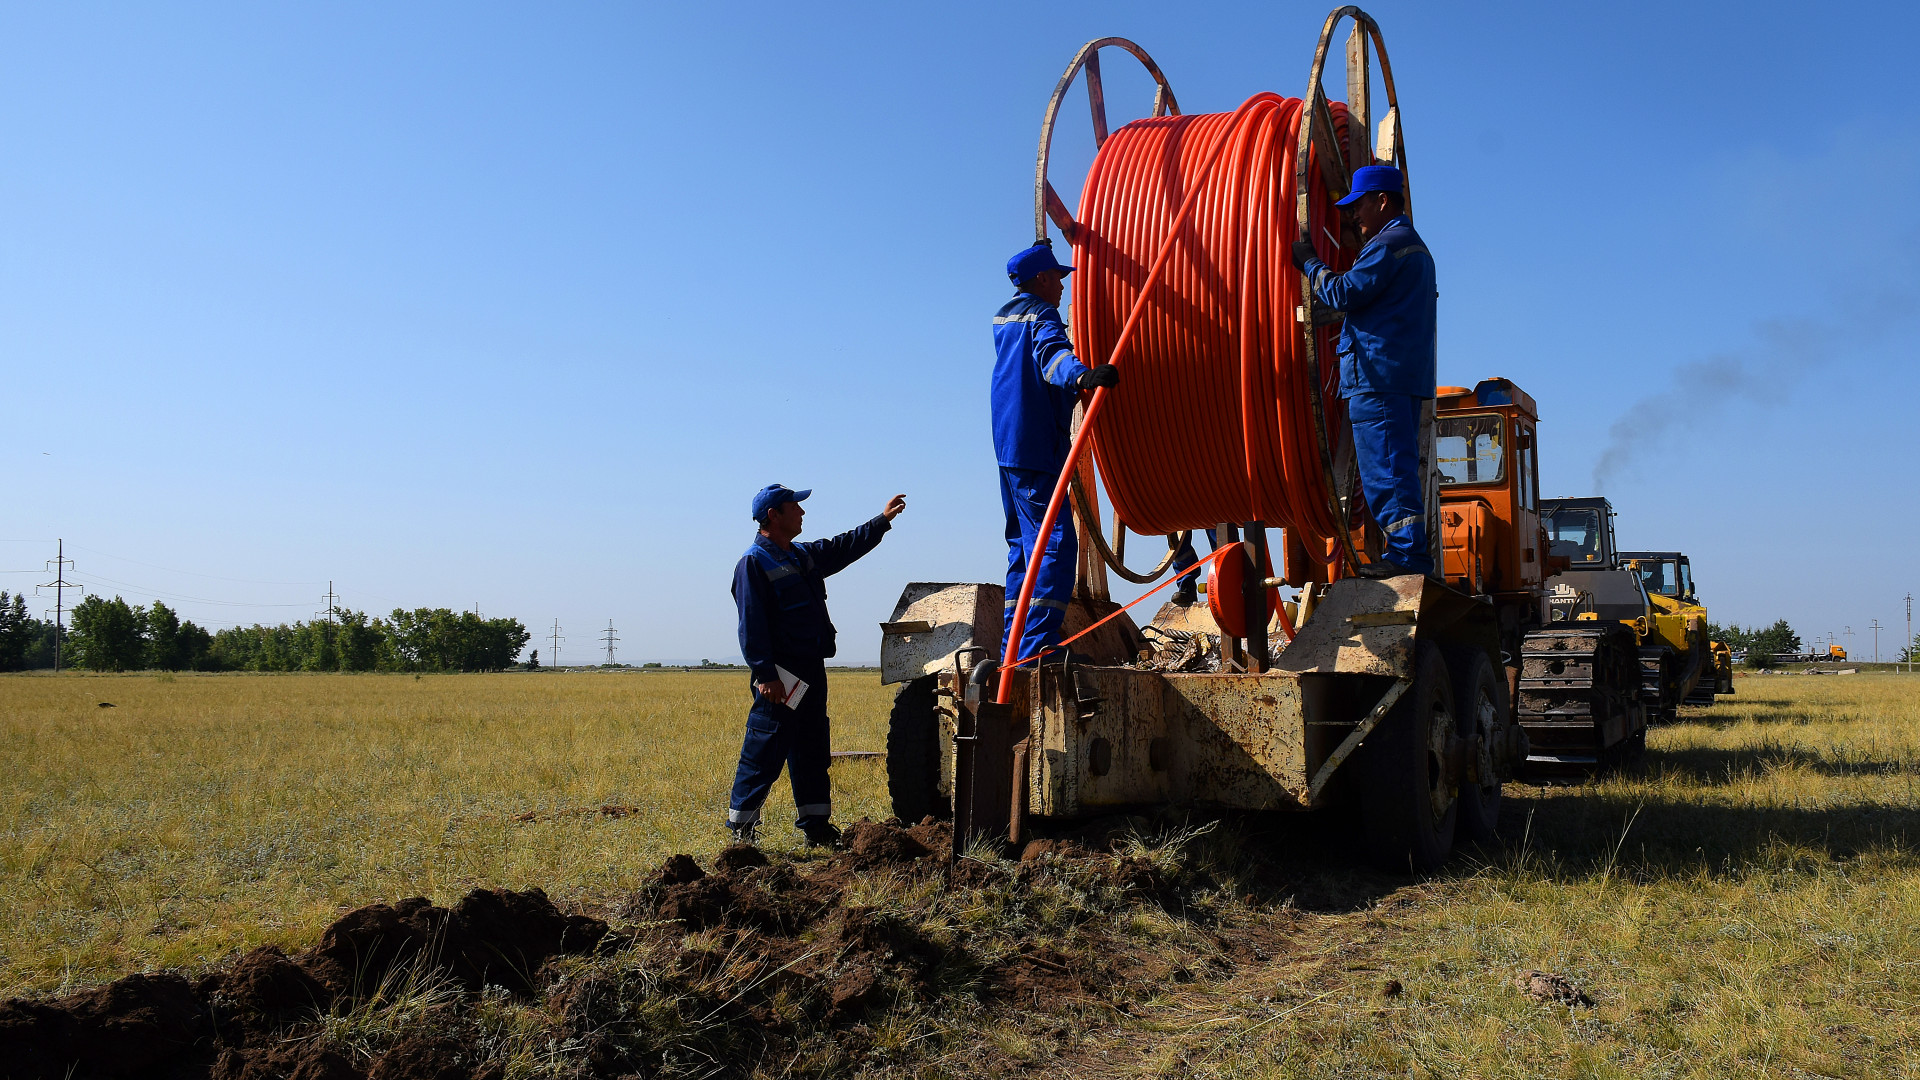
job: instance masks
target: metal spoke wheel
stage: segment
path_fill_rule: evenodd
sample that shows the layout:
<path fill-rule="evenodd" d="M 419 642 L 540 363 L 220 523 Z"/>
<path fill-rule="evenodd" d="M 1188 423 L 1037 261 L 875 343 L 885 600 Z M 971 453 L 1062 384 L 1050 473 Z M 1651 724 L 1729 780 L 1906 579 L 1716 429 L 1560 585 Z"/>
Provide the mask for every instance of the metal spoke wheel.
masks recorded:
<path fill-rule="evenodd" d="M 1424 640 L 1418 646 L 1413 684 L 1364 743 L 1358 756 L 1362 779 L 1361 814 L 1366 846 L 1372 862 L 1390 872 L 1426 872 L 1441 866 L 1452 851 L 1459 805 L 1448 779 L 1448 756 L 1457 729 L 1450 676 L 1439 649 Z"/>

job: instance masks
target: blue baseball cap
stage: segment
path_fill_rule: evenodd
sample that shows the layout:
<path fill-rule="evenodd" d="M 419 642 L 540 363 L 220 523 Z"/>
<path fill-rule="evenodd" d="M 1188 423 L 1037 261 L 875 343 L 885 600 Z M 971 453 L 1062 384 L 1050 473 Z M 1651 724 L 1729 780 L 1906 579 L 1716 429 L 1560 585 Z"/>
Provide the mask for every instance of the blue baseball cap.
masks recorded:
<path fill-rule="evenodd" d="M 752 516 L 755 521 L 763 521 L 768 512 L 788 502 L 802 502 L 810 496 L 811 489 L 796 491 L 780 484 L 771 484 L 756 493 L 752 501 Z"/>
<path fill-rule="evenodd" d="M 1354 173 L 1352 190 L 1348 195 L 1337 202 L 1337 206 L 1346 206 L 1356 202 L 1366 194 L 1383 192 L 1400 194 L 1404 192 L 1404 179 L 1400 170 L 1392 166 L 1370 165 L 1361 167 Z"/>
<path fill-rule="evenodd" d="M 1049 243 L 1038 243 L 1009 258 L 1006 269 L 1009 277 L 1017 285 L 1024 285 L 1036 274 L 1050 270 L 1058 270 L 1070 274 L 1075 267 L 1059 263 L 1056 259 Z"/>

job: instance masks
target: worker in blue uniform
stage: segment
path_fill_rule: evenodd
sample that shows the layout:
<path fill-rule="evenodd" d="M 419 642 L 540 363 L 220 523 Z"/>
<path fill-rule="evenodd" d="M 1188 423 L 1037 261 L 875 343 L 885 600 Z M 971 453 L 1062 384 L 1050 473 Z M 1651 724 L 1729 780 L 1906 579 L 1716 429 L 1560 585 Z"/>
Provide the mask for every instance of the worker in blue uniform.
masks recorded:
<path fill-rule="evenodd" d="M 1349 271 L 1337 275 L 1318 257 L 1310 241 L 1295 242 L 1292 255 L 1318 301 L 1344 316 L 1339 342 L 1341 391 L 1353 429 L 1357 462 L 1368 510 L 1385 537 L 1384 561 L 1360 568 L 1369 577 L 1432 573 L 1421 462 L 1420 429 L 1424 402 L 1435 398 L 1437 373 L 1437 292 L 1434 260 L 1405 212 L 1404 181 L 1397 167 L 1373 165 L 1356 169 L 1352 191 L 1337 204 L 1345 209 L 1364 243 Z"/>
<path fill-rule="evenodd" d="M 1068 455 L 1072 410 L 1081 392 L 1118 384 L 1118 370 L 1110 365 L 1088 366 L 1075 356 L 1058 308 L 1071 267 L 1057 262 L 1049 243 L 1038 243 L 1014 255 L 1007 263 L 1007 274 L 1018 291 L 992 319 L 996 358 L 991 387 L 991 414 L 1009 551 L 1002 646 L 1005 655 L 1013 614 L 1030 560 L 1039 559 L 1040 567 L 1017 656 L 1031 657 L 1060 642 L 1077 570 L 1077 541 L 1069 512 L 1063 507 L 1051 534 L 1042 541 L 1039 529 Z"/>
<path fill-rule="evenodd" d="M 829 539 L 795 544 L 805 512 L 801 504 L 812 492 L 771 484 L 754 495 L 750 509 L 760 529 L 735 568 L 732 590 L 738 611 L 740 648 L 751 675 L 752 702 L 726 821 L 737 842 L 754 843 L 763 802 L 785 763 L 798 811 L 797 825 L 811 846 L 838 843 L 839 831 L 832 824 L 828 768 L 831 756 L 825 661 L 836 654 L 836 632 L 827 612 L 824 581 L 875 548 L 905 506 L 904 495 L 894 495 L 879 515 L 851 530 Z"/>

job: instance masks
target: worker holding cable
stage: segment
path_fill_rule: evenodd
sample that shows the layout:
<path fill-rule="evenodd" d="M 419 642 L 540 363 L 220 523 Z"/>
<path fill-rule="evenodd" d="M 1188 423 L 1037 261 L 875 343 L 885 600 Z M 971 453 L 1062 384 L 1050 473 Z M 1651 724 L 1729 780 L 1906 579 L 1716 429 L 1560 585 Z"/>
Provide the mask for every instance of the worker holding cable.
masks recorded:
<path fill-rule="evenodd" d="M 812 492 L 773 484 L 754 494 L 750 510 L 760 529 L 736 567 L 732 587 L 739 615 L 739 639 L 744 661 L 749 666 L 753 697 L 726 822 L 736 842 L 754 843 L 762 805 L 785 763 L 798 811 L 796 824 L 810 845 L 832 846 L 841 836 L 832 824 L 828 769 L 831 757 L 825 660 L 836 654 L 836 631 L 827 613 L 824 580 L 874 550 L 905 506 L 904 495 L 894 495 L 880 514 L 851 530 L 827 539 L 795 544 L 805 511 L 800 505 Z"/>
<path fill-rule="evenodd" d="M 1437 293 L 1434 260 L 1405 212 L 1404 181 L 1397 167 L 1373 165 L 1356 169 L 1352 191 L 1339 201 L 1365 243 L 1348 272 L 1336 274 L 1318 257 L 1311 241 L 1293 244 L 1293 262 L 1307 278 L 1316 299 L 1345 318 L 1339 339 L 1341 396 L 1346 400 L 1365 500 L 1385 539 L 1384 561 L 1360 568 L 1363 577 L 1432 573 L 1421 464 L 1420 430 L 1424 402 L 1435 398 L 1437 373 L 1436 331 Z"/>
<path fill-rule="evenodd" d="M 1075 356 L 1058 307 L 1071 266 L 1059 263 L 1046 241 L 1023 250 L 1008 260 L 1006 272 L 1018 291 L 992 319 L 996 356 L 991 389 L 991 413 L 1009 553 L 1001 655 L 1006 653 L 1014 609 L 1032 558 L 1040 564 L 1018 656 L 1031 657 L 1060 642 L 1076 575 L 1078 551 L 1070 514 L 1060 513 L 1050 537 L 1037 535 L 1070 449 L 1072 412 L 1081 392 L 1118 384 L 1118 369 L 1104 364 L 1090 368 Z"/>

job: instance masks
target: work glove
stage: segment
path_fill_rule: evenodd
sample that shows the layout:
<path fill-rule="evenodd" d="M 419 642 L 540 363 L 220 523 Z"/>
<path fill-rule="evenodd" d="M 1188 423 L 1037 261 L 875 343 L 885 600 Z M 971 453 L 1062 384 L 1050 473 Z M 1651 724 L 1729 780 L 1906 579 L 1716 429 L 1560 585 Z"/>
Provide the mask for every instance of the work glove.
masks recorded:
<path fill-rule="evenodd" d="M 1091 390 L 1097 387 L 1111 388 L 1117 385 L 1119 378 L 1117 368 L 1109 363 L 1089 368 L 1074 380 L 1074 390 L 1079 391 Z"/>
<path fill-rule="evenodd" d="M 1315 249 L 1311 241 L 1301 240 L 1293 243 L 1291 251 L 1293 264 L 1304 273 L 1308 260 L 1317 257 Z"/>

